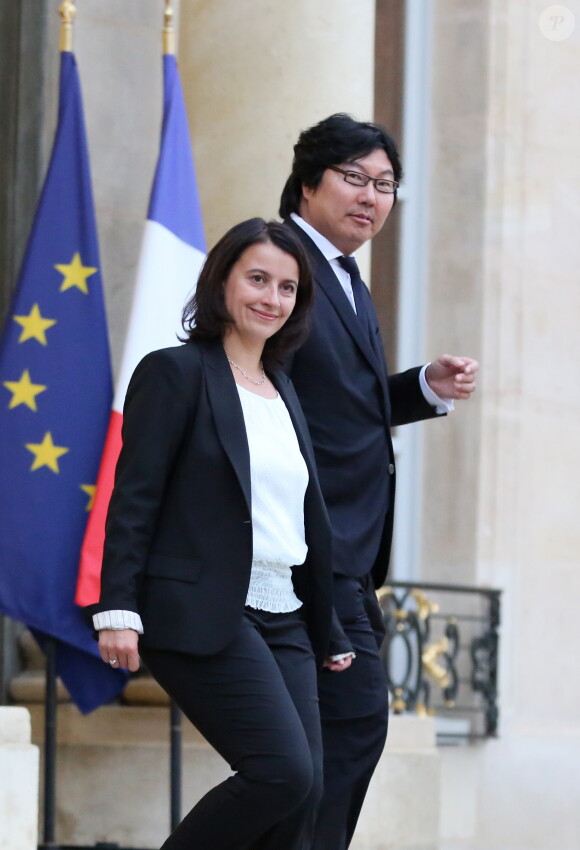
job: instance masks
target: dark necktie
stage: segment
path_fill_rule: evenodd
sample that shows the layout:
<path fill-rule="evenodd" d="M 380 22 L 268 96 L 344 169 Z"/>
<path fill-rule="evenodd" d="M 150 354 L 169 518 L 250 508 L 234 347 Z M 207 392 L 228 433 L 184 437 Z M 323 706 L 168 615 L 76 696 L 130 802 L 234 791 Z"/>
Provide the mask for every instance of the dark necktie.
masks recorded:
<path fill-rule="evenodd" d="M 349 273 L 356 308 L 356 312 L 363 330 L 371 347 L 379 362 L 384 362 L 384 356 L 380 336 L 373 330 L 376 326 L 376 318 L 372 304 L 368 292 L 362 291 L 366 288 L 361 278 L 357 262 L 354 257 L 348 256 L 340 256 L 337 258 L 341 266 Z"/>
<path fill-rule="evenodd" d="M 363 291 L 364 284 L 361 278 L 357 262 L 353 256 L 340 256 L 336 259 L 345 270 L 349 274 L 356 308 L 356 312 L 363 327 L 369 334 L 369 327 L 368 312 L 366 308 L 365 294 Z"/>

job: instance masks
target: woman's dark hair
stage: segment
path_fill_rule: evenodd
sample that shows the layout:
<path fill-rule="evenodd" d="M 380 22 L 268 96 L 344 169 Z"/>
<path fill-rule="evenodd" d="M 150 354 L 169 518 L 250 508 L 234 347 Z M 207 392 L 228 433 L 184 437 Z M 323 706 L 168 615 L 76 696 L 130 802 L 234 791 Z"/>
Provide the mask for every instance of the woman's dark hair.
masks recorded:
<path fill-rule="evenodd" d="M 208 253 L 201 271 L 195 292 L 184 307 L 182 320 L 185 336 L 182 341 L 223 338 L 228 326 L 233 321 L 225 306 L 224 285 L 232 268 L 246 249 L 257 243 L 271 243 L 294 258 L 298 264 L 299 280 L 294 309 L 283 326 L 266 341 L 262 357 L 265 368 L 276 368 L 282 365 L 287 355 L 299 347 L 308 334 L 308 313 L 313 297 L 312 275 L 306 253 L 299 240 L 287 226 L 275 221 L 266 221 L 260 218 L 252 218 L 236 225 L 227 232 Z"/>
<path fill-rule="evenodd" d="M 365 157 L 377 148 L 384 150 L 393 167 L 395 181 L 399 182 L 402 175 L 402 169 L 398 152 L 393 140 L 383 127 L 374 123 L 357 121 L 345 113 L 336 113 L 301 133 L 294 148 L 294 156 L 291 174 L 286 183 L 281 196 L 279 215 L 284 219 L 289 217 L 291 213 L 299 213 L 303 185 L 315 190 L 319 185 L 325 171 L 332 166 L 338 166 L 359 157 Z"/>

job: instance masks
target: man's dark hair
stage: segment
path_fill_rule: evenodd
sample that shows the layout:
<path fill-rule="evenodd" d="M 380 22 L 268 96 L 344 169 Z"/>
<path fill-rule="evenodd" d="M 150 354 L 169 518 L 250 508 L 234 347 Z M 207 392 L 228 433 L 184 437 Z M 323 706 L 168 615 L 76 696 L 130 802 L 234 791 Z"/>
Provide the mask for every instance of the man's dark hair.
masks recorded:
<path fill-rule="evenodd" d="M 308 314 L 313 296 L 312 278 L 309 264 L 305 251 L 300 242 L 290 229 L 278 222 L 253 218 L 235 225 L 224 235 L 208 253 L 200 274 L 195 292 L 185 305 L 182 317 L 182 323 L 185 333 L 184 342 L 205 339 L 223 338 L 228 326 L 233 321 L 225 306 L 224 285 L 232 268 L 246 249 L 257 243 L 271 243 L 294 258 L 298 264 L 299 280 L 294 309 L 283 326 L 266 341 L 262 358 L 265 368 L 273 369 L 282 365 L 289 354 L 300 346 L 308 334 Z"/>
<path fill-rule="evenodd" d="M 402 169 L 397 149 L 393 140 L 383 127 L 374 123 L 357 121 L 345 113 L 338 113 L 332 115 L 310 128 L 302 132 L 294 149 L 294 156 L 291 174 L 286 183 L 281 196 L 279 214 L 284 220 L 292 213 L 299 213 L 303 185 L 315 190 L 319 185 L 325 170 L 332 166 L 337 166 L 367 155 L 377 148 L 384 150 L 393 167 L 395 181 L 399 182 L 402 174 Z"/>

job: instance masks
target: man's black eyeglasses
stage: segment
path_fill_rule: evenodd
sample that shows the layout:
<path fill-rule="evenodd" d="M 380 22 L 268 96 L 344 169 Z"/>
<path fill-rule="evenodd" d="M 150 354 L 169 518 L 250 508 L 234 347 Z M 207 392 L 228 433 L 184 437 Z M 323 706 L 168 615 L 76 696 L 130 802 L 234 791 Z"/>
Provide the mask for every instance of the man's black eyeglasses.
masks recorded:
<path fill-rule="evenodd" d="M 350 184 L 361 187 L 367 186 L 370 180 L 372 181 L 375 189 L 379 192 L 387 194 L 394 194 L 399 186 L 398 182 L 392 180 L 381 178 L 374 178 L 361 172 L 345 170 L 334 166 L 329 166 L 330 170 L 343 174 L 345 181 Z"/>

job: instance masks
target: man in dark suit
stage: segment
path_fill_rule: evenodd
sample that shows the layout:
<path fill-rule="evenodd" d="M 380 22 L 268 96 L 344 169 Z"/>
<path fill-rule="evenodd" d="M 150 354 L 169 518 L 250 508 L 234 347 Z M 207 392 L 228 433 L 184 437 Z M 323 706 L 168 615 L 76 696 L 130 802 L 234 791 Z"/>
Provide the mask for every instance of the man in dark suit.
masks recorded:
<path fill-rule="evenodd" d="M 395 464 L 390 427 L 437 416 L 452 408 L 452 399 L 468 398 L 475 387 L 476 360 L 445 355 L 426 365 L 389 377 L 375 310 L 352 253 L 381 230 L 395 202 L 401 167 L 395 144 L 383 128 L 337 113 L 302 133 L 295 147 L 292 172 L 282 193 L 280 215 L 301 239 L 309 255 L 315 279 L 315 295 L 309 339 L 294 356 L 288 370 L 305 413 L 314 447 L 320 482 L 331 521 L 333 538 L 334 605 L 343 633 L 330 649 L 333 661 L 319 676 L 319 694 L 323 725 L 325 789 L 312 850 L 344 850 L 349 846 L 369 782 L 384 747 L 388 718 L 388 700 L 385 676 L 379 652 L 384 633 L 375 591 L 385 580 L 391 544 L 395 487 Z"/>

